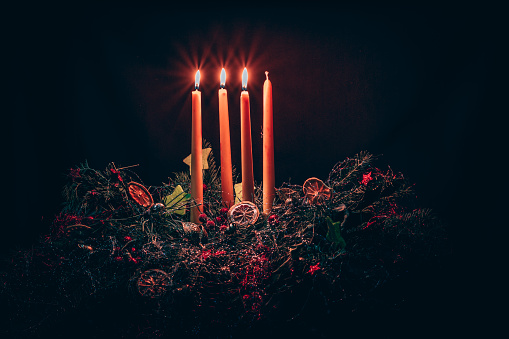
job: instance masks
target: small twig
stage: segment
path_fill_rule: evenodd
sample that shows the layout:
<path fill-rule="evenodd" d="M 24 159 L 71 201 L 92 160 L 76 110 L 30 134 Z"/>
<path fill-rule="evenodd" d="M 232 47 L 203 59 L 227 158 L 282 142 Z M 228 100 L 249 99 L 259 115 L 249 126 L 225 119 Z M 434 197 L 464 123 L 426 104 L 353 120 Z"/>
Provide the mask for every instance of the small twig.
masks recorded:
<path fill-rule="evenodd" d="M 122 252 L 130 243 L 134 241 L 135 240 L 130 240 L 132 241 L 128 241 L 121 249 L 120 252 Z"/>
<path fill-rule="evenodd" d="M 73 224 L 75 225 L 71 225 L 67 226 L 67 228 L 76 227 L 84 227 L 90 229 L 91 229 L 91 227 L 81 224 Z"/>
<path fill-rule="evenodd" d="M 126 166 L 124 167 L 118 168 L 118 170 L 121 170 L 134 167 L 139 166 L 139 164 L 135 164 L 135 165 Z"/>

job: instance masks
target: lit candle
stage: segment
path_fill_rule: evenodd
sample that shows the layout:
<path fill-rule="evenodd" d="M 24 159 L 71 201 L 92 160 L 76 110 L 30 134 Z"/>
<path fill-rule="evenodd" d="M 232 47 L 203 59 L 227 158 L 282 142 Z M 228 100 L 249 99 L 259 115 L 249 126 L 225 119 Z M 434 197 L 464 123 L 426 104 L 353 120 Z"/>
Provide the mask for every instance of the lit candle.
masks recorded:
<path fill-rule="evenodd" d="M 203 202 L 203 190 L 202 139 L 201 101 L 201 92 L 197 89 L 199 88 L 200 74 L 198 69 L 195 79 L 195 89 L 192 93 L 192 128 L 191 173 L 191 196 L 197 206 L 193 206 L 191 209 L 190 221 L 199 225 L 199 216 L 203 210 L 202 206 Z"/>
<path fill-rule="evenodd" d="M 274 159 L 273 121 L 272 85 L 268 77 L 268 71 L 265 71 L 266 79 L 263 88 L 263 213 L 268 214 L 272 208 L 273 201 L 275 196 L 275 182 Z"/>
<path fill-rule="evenodd" d="M 254 178 L 253 171 L 252 148 L 251 130 L 250 111 L 249 94 L 247 90 L 247 83 L 248 77 L 247 70 L 245 67 L 242 76 L 241 109 L 241 149 L 242 181 L 242 196 L 244 201 L 254 201 Z"/>
<path fill-rule="evenodd" d="M 226 73 L 224 68 L 222 68 L 220 79 L 220 88 L 218 93 L 219 101 L 219 113 L 220 135 L 220 149 L 221 171 L 221 179 L 222 199 L 224 207 L 231 207 L 234 203 L 232 172 L 231 149 L 230 140 L 229 117 L 227 95 L 227 91 L 225 88 Z"/>

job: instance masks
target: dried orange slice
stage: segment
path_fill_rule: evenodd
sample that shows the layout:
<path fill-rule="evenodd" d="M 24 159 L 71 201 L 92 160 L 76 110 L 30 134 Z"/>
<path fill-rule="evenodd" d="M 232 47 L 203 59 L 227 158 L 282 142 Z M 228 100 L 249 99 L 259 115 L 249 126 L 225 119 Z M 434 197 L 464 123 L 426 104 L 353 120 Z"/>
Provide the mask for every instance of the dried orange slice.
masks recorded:
<path fill-rule="evenodd" d="M 303 185 L 303 190 L 305 196 L 309 202 L 316 205 L 320 205 L 330 198 L 332 194 L 330 188 L 325 185 L 320 179 L 312 177 L 306 180 Z"/>
<path fill-rule="evenodd" d="M 167 292 L 168 288 L 172 285 L 172 281 L 167 273 L 161 270 L 157 269 L 151 269 L 146 271 L 141 274 L 137 281 L 138 292 L 143 296 L 152 298 L 156 298 L 161 296 Z"/>
<path fill-rule="evenodd" d="M 254 224 L 257 220 L 259 216 L 259 211 L 257 207 L 254 203 L 247 201 L 243 201 L 236 204 L 231 207 L 228 212 L 228 217 L 232 223 L 238 226 L 248 226 Z"/>
<path fill-rule="evenodd" d="M 129 184 L 128 182 L 128 191 L 131 197 L 140 205 L 144 207 L 150 207 L 153 203 L 153 199 L 151 195 L 146 188 L 142 185 L 138 183 L 134 182 L 130 182 Z"/>

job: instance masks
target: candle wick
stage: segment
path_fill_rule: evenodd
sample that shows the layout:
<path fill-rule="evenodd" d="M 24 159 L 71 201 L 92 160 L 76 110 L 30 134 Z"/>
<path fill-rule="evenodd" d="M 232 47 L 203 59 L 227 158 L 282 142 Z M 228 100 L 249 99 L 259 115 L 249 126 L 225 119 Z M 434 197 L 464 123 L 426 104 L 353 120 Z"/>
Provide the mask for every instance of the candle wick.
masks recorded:
<path fill-rule="evenodd" d="M 268 76 L 269 72 L 267 71 L 265 71 L 266 79 L 267 80 L 268 80 Z"/>

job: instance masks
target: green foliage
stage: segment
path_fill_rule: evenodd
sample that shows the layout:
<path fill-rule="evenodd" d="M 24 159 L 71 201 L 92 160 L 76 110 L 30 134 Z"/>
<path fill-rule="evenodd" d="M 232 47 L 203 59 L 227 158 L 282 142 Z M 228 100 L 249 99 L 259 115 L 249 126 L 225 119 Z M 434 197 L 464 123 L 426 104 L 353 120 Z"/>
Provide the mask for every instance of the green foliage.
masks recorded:
<path fill-rule="evenodd" d="M 62 213 L 55 218 L 52 233 L 30 251 L 17 253 L 7 280 L 3 284 L 5 301 L 15 309 L 13 317 L 25 327 L 36 326 L 19 320 L 21 314 L 36 314 L 41 311 L 36 305 L 46 304 L 45 314 L 57 315 L 68 309 L 78 307 L 91 298 L 103 298 L 113 291 L 134 304 L 133 310 L 140 309 L 139 320 L 133 327 L 156 319 L 169 334 L 177 327 L 187 334 L 197 329 L 215 326 L 224 330 L 240 326 L 247 326 L 264 319 L 293 319 L 307 306 L 311 290 L 320 290 L 320 308 L 345 302 L 356 308 L 368 301 L 374 290 L 406 271 L 405 263 L 437 257 L 444 235 L 442 225 L 429 209 L 415 208 L 415 199 L 411 187 L 401 173 L 394 173 L 390 168 L 383 172 L 371 164 L 376 158 L 365 151 L 334 165 L 326 181 L 333 193 L 330 199 L 319 205 L 312 204 L 306 198 L 300 185 L 283 184 L 270 214 L 277 216 L 277 222 L 269 222 L 268 216 L 262 216 L 253 224 L 228 232 L 219 226 L 228 223 L 222 213 L 220 171 L 211 152 L 208 159 L 209 169 L 204 171 L 204 211 L 214 226 L 192 228 L 187 224 L 192 200 L 187 201 L 190 184 L 189 171 L 175 173 L 164 185 L 147 187 L 156 203 L 165 203 L 161 210 L 139 206 L 129 195 L 128 182 L 143 183 L 129 167 L 118 167 L 112 163 L 103 171 L 94 170 L 86 163 L 71 170 L 68 182 L 63 191 L 64 202 Z M 153 302 L 144 299 L 137 293 L 136 284 L 141 273 L 154 268 L 164 270 L 172 280 L 168 292 Z M 262 211 L 262 188 L 256 185 L 254 202 Z M 204 147 L 211 147 L 205 140 Z"/>
<path fill-rule="evenodd" d="M 333 222 L 331 218 L 327 217 L 326 219 L 328 228 L 326 236 L 326 239 L 331 242 L 339 246 L 340 249 L 344 249 L 346 247 L 346 243 L 342 236 L 341 235 L 341 222 Z"/>

